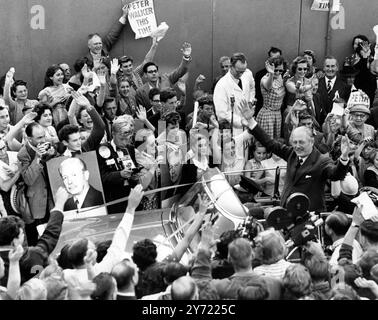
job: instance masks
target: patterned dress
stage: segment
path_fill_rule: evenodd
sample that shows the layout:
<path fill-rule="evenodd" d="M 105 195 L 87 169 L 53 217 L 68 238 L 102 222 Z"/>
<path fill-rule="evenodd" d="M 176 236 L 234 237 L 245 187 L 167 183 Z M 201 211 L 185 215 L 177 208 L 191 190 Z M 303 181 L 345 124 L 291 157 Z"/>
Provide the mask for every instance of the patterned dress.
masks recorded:
<path fill-rule="evenodd" d="M 261 84 L 261 90 L 263 98 L 264 103 L 262 108 L 259 112 L 256 119 L 258 123 L 271 138 L 275 139 L 281 136 L 281 122 L 282 124 L 281 108 L 285 94 L 285 87 L 282 78 L 280 79 L 274 79 L 273 81 L 272 88 L 268 90 L 263 86 Z M 262 81 L 269 76 L 267 74 L 262 80 Z"/>

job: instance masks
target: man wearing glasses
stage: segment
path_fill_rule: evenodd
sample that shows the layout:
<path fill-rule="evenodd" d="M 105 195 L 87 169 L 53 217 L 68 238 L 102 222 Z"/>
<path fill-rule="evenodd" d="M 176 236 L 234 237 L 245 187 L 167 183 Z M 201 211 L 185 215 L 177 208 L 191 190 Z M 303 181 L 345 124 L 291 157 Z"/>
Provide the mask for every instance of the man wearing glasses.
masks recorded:
<path fill-rule="evenodd" d="M 149 97 L 149 91 L 153 88 L 158 88 L 162 90 L 173 87 L 178 81 L 178 80 L 188 72 L 188 66 L 192 59 L 191 56 L 192 49 L 190 43 L 185 42 L 181 49 L 183 56 L 182 60 L 180 64 L 176 69 L 169 73 L 165 73 L 160 76 L 158 66 L 153 62 L 147 62 L 143 67 L 143 72 L 147 80 L 145 84 L 137 90 L 136 95 L 136 101 L 138 105 L 142 105 L 148 111 L 151 107 L 151 103 Z"/>

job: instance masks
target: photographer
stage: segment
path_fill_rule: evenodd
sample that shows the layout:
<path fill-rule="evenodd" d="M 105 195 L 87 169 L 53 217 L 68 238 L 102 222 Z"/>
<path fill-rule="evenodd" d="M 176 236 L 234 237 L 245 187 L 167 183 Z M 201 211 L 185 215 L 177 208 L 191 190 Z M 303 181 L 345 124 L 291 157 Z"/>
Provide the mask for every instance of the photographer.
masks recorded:
<path fill-rule="evenodd" d="M 44 128 L 40 124 L 33 122 L 26 126 L 25 132 L 27 137 L 27 142 L 20 150 L 17 155 L 17 157 L 22 166 L 21 174 L 27 186 L 28 186 L 26 194 L 31 213 L 30 221 L 25 221 L 26 225 L 26 233 L 29 245 L 34 245 L 38 238 L 38 233 L 35 227 L 39 224 L 43 224 L 47 221 L 50 210 L 53 205 L 53 200 L 49 190 L 47 173 L 45 169 L 45 163 L 56 155 L 56 151 L 52 144 L 46 141 L 46 136 Z"/>

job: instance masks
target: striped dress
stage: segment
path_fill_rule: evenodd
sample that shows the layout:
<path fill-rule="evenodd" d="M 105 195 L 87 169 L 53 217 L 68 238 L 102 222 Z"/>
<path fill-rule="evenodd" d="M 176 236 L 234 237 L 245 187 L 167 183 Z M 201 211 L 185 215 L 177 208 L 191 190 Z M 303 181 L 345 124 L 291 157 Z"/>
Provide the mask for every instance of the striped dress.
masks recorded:
<path fill-rule="evenodd" d="M 279 138 L 281 135 L 281 123 L 282 125 L 281 107 L 286 93 L 284 83 L 282 78 L 278 79 L 273 80 L 272 88 L 268 90 L 261 84 L 261 91 L 263 98 L 264 103 L 262 108 L 259 112 L 256 119 L 257 122 L 272 139 Z M 270 75 L 266 75 L 261 82 L 269 76 Z"/>

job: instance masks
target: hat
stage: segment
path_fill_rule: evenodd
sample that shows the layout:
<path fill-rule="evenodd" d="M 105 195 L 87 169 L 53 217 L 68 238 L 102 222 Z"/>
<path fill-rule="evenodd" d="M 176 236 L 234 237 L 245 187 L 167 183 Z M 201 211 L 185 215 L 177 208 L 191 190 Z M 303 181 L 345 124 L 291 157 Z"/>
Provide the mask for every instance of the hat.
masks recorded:
<path fill-rule="evenodd" d="M 346 177 L 342 180 L 340 181 L 341 191 L 346 195 L 350 195 L 352 196 L 357 194 L 358 192 L 358 183 L 355 177 L 353 176 L 349 173 L 347 173 Z"/>
<path fill-rule="evenodd" d="M 240 183 L 239 183 L 241 187 L 255 195 L 256 194 L 260 191 L 261 192 L 263 192 L 263 190 L 261 186 L 257 184 L 254 180 L 246 177 L 242 175 L 240 175 L 241 181 L 240 179 Z"/>
<path fill-rule="evenodd" d="M 347 107 L 350 111 L 350 113 L 357 112 L 362 112 L 368 114 L 370 114 L 370 100 L 367 94 L 361 90 L 357 90 L 353 85 L 352 90 L 347 105 Z"/>

